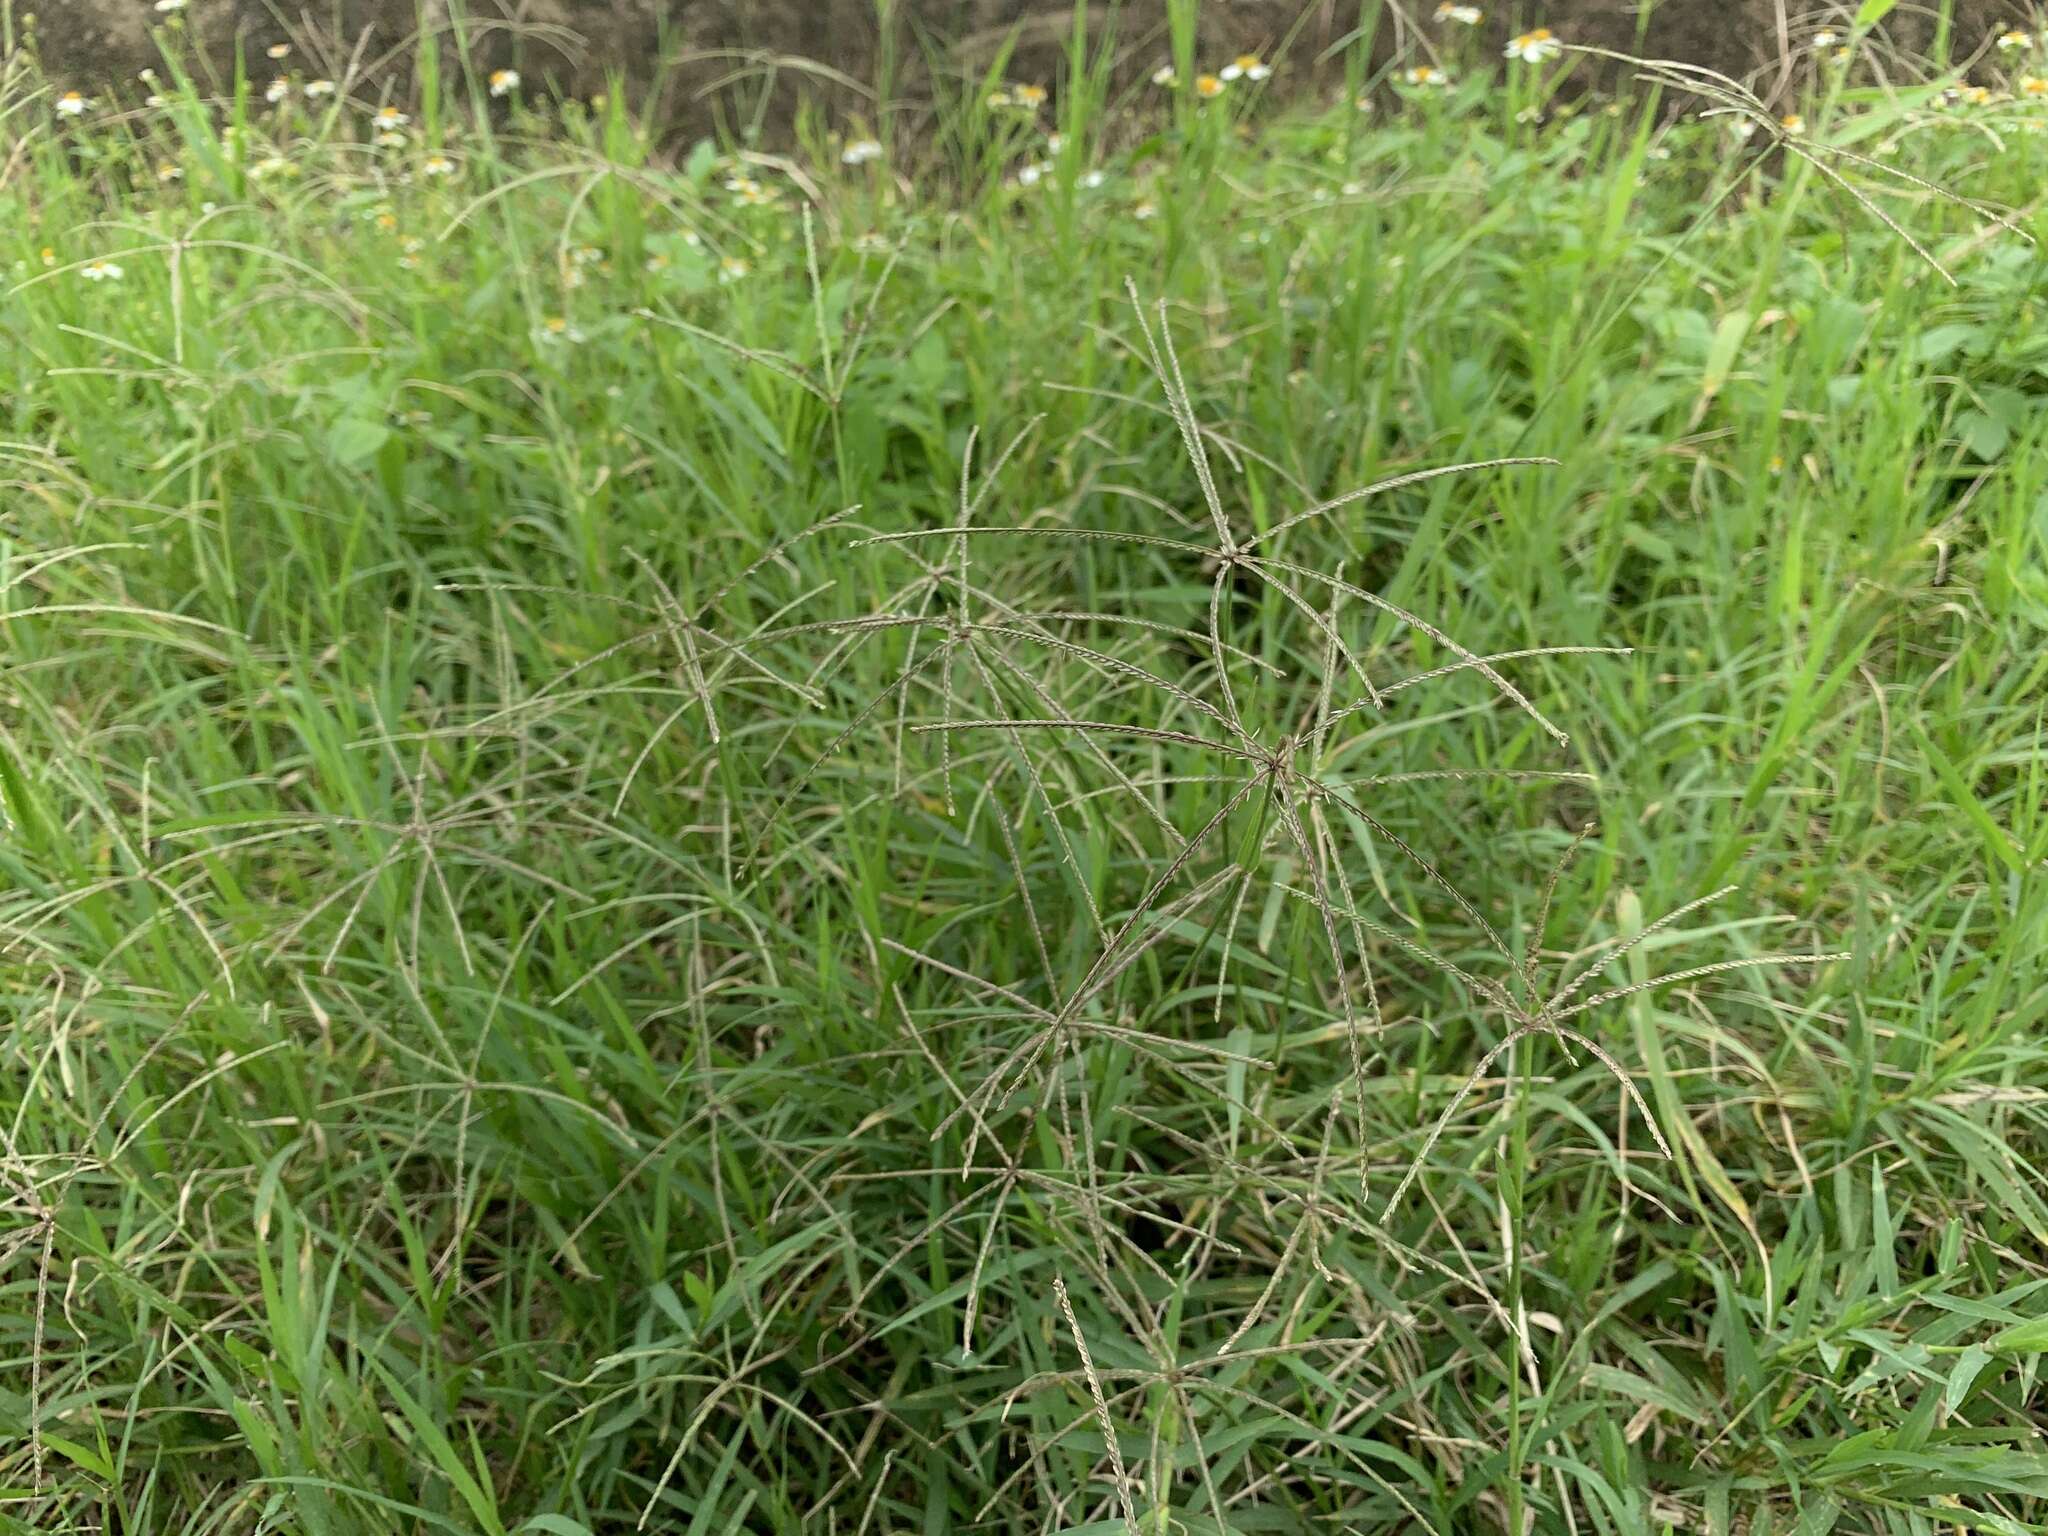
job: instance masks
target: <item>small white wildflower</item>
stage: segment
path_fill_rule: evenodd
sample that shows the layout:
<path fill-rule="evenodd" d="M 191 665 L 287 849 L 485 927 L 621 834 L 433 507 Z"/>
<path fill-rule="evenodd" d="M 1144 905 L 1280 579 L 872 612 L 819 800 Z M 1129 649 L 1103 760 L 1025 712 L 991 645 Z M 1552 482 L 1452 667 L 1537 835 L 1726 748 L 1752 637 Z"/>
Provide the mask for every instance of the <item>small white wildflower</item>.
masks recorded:
<path fill-rule="evenodd" d="M 1048 135 L 1046 143 L 1047 153 L 1057 156 L 1064 148 L 1064 135 L 1056 131 Z"/>
<path fill-rule="evenodd" d="M 1557 56 L 1562 52 L 1562 46 L 1548 28 L 1539 27 L 1511 39 L 1504 50 L 1504 57 L 1528 63 L 1541 63 Z"/>
<path fill-rule="evenodd" d="M 521 78 L 517 71 L 509 69 L 502 69 L 492 72 L 488 78 L 489 94 L 495 98 L 502 98 L 516 91 L 520 86 Z"/>
<path fill-rule="evenodd" d="M 183 169 L 174 163 L 166 161 L 159 164 L 156 170 L 156 175 L 159 183 L 167 184 L 182 180 L 184 175 Z"/>
<path fill-rule="evenodd" d="M 843 149 L 840 157 L 843 164 L 850 166 L 858 166 L 881 158 L 884 152 L 883 147 L 879 142 L 871 139 L 862 139 L 848 143 Z"/>
<path fill-rule="evenodd" d="M 110 260 L 100 259 L 89 262 L 80 268 L 80 276 L 86 280 L 94 282 L 109 281 L 119 281 L 124 275 L 124 269 L 117 263 Z"/>
<path fill-rule="evenodd" d="M 1839 34 L 1831 29 L 1823 29 L 1813 34 L 1812 45 L 1816 50 L 1829 48 L 1835 46 L 1839 41 Z"/>
<path fill-rule="evenodd" d="M 719 282 L 724 283 L 735 282 L 747 276 L 752 269 L 744 259 L 734 256 L 729 256 L 722 259 L 720 263 Z"/>
<path fill-rule="evenodd" d="M 1454 0 L 1445 0 L 1436 7 L 1435 18 L 1439 23 L 1456 23 L 1468 26 L 1478 26 L 1483 18 L 1483 13 L 1479 7 L 1467 4 L 1454 3 Z"/>
<path fill-rule="evenodd" d="M 287 42 L 280 42 L 270 46 L 266 51 L 267 57 L 273 60 L 283 60 L 291 54 L 291 44 Z"/>
<path fill-rule="evenodd" d="M 1449 87 L 1450 79 L 1446 71 L 1433 65 L 1416 65 L 1405 70 L 1403 78 L 1408 85 L 1419 87 Z"/>
<path fill-rule="evenodd" d="M 81 117 L 97 103 L 74 89 L 63 93 L 55 102 L 55 110 L 60 116 Z"/>
<path fill-rule="evenodd" d="M 381 131 L 388 131 L 406 126 L 410 120 L 408 115 L 395 107 L 387 105 L 379 108 L 373 117 L 373 127 Z"/>
<path fill-rule="evenodd" d="M 1099 169 L 1092 169 L 1081 176 L 1078 180 L 1078 186 L 1083 189 L 1092 190 L 1100 188 L 1106 183 L 1107 174 Z"/>
<path fill-rule="evenodd" d="M 1140 202 L 1132 208 L 1132 218 L 1141 221 L 1147 221 L 1156 217 L 1158 211 L 1156 205 L 1149 200 Z"/>
<path fill-rule="evenodd" d="M 391 149 L 405 148 L 409 141 L 407 135 L 401 130 L 393 129 L 381 132 L 376 137 L 375 142 L 380 147 Z"/>
<path fill-rule="evenodd" d="M 562 316 L 555 316 L 545 319 L 533 333 L 536 340 L 543 345 L 578 344 L 587 339 L 586 333 Z"/>
<path fill-rule="evenodd" d="M 1030 164 L 1021 168 L 1017 174 L 1017 181 L 1020 186 L 1033 187 L 1043 178 L 1049 168 L 1039 164 Z"/>
<path fill-rule="evenodd" d="M 421 164 L 421 173 L 428 177 L 445 177 L 452 176 L 456 169 L 454 162 L 444 154 L 429 154 Z"/>
<path fill-rule="evenodd" d="M 1219 78 L 1226 82 L 1232 82 L 1241 78 L 1256 82 L 1268 79 L 1273 71 L 1258 56 L 1248 54 L 1239 56 L 1219 72 Z"/>
<path fill-rule="evenodd" d="M 160 108 L 166 104 L 166 98 L 160 94 L 152 92 L 145 97 L 145 106 L 152 108 Z"/>
<path fill-rule="evenodd" d="M 274 105 L 280 103 L 289 95 L 290 87 L 289 80 L 277 77 L 270 82 L 265 91 L 265 102 Z"/>
<path fill-rule="evenodd" d="M 1175 67 L 1169 63 L 1161 66 L 1155 70 L 1151 76 L 1152 84 L 1159 87 L 1172 87 L 1178 83 L 1178 76 Z"/>
<path fill-rule="evenodd" d="M 336 90 L 335 82 L 327 79 L 316 79 L 307 82 L 303 88 L 304 94 L 308 99 L 321 99 L 333 96 Z"/>
<path fill-rule="evenodd" d="M 155 0 L 154 8 L 158 13 L 171 14 L 181 12 L 186 8 L 187 0 Z"/>

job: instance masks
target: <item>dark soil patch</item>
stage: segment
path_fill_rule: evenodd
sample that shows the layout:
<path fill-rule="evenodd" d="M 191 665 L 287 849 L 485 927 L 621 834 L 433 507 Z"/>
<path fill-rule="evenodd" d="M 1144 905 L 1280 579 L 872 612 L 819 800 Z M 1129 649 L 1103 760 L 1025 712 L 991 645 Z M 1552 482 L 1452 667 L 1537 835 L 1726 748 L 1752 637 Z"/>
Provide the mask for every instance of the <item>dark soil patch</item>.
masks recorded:
<path fill-rule="evenodd" d="M 664 49 L 683 60 L 669 70 L 656 108 L 680 138 L 757 118 L 772 140 L 807 95 L 835 114 L 873 111 L 861 91 L 788 63 L 812 60 L 865 85 L 875 82 L 884 52 L 876 0 L 469 0 L 480 70 L 516 63 L 530 84 L 585 97 L 598 91 L 614 71 L 645 87 Z M 1541 22 L 1569 40 L 1711 66 L 1758 82 L 1770 96 L 1786 44 L 1801 45 L 1821 24 L 1845 25 L 1851 6 L 1824 7 L 1777 0 L 1662 0 L 1645 10 L 1639 0 L 1548 0 L 1543 4 L 1489 4 L 1482 45 L 1495 50 L 1512 25 Z M 273 42 L 294 41 L 301 68 L 339 78 L 368 73 L 357 89 L 375 95 L 377 78 L 400 68 L 422 13 L 431 25 L 445 20 L 447 0 L 326 0 L 304 5 L 257 0 L 193 0 L 185 25 L 208 69 L 225 74 L 239 41 L 259 76 L 270 67 L 262 51 Z M 1073 7 L 1039 0 L 893 0 L 897 96 L 914 110 L 935 95 L 935 74 L 974 79 L 1014 34 L 1013 79 L 1055 80 L 1074 17 Z M 1283 81 L 1298 89 L 1328 89 L 1337 78 L 1335 65 L 1314 63 L 1358 26 L 1359 0 L 1207 0 L 1203 18 L 1205 59 L 1288 45 Z M 132 85 L 137 70 L 158 62 L 146 0 L 55 0 L 42 9 L 39 46 L 47 67 L 62 83 L 97 92 Z M 1165 54 L 1165 0 L 1130 0 L 1113 12 L 1123 81 L 1139 82 Z M 2024 0 L 1957 0 L 1950 55 L 1973 56 L 1998 30 L 2030 20 Z M 1435 0 L 1385 0 L 1377 46 L 1384 56 L 1442 39 L 1429 17 Z M 1879 60 L 1923 58 L 1938 37 L 1932 6 L 1900 5 L 1879 38 Z M 1110 25 L 1112 8 L 1098 0 L 1087 7 L 1092 27 Z"/>

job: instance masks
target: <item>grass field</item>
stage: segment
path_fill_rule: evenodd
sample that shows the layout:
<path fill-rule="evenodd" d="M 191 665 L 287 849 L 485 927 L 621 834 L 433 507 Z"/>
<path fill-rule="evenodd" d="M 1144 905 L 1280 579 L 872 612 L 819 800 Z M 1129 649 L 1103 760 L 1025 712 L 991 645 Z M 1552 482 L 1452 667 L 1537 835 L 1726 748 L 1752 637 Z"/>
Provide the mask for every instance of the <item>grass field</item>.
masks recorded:
<path fill-rule="evenodd" d="M 2048 1042 L 2048 476 L 2040 193 L 2048 146 L 2032 51 L 1985 52 L 1983 102 L 1927 70 L 1801 44 L 1788 97 L 1746 117 L 1638 80 L 1617 97 L 1551 98 L 1584 57 L 1510 64 L 1440 33 L 1449 85 L 1365 75 L 1335 105 L 1283 104 L 1279 79 L 1110 91 L 1104 55 L 1079 47 L 1048 105 L 988 106 L 1000 73 L 938 105 L 937 128 L 843 156 L 873 124 L 805 122 L 793 153 L 655 152 L 628 108 L 471 88 L 446 37 L 380 125 L 374 83 L 318 93 L 291 58 L 219 98 L 175 70 L 72 111 L 24 65 L 8 78 L 0 320 L 0 973 L 8 1003 L 0 1150 L 0 1529 L 41 1533 L 1189 1532 L 1921 1533 L 2048 1530 Z M 1217 67 L 1176 3 L 1177 78 Z"/>

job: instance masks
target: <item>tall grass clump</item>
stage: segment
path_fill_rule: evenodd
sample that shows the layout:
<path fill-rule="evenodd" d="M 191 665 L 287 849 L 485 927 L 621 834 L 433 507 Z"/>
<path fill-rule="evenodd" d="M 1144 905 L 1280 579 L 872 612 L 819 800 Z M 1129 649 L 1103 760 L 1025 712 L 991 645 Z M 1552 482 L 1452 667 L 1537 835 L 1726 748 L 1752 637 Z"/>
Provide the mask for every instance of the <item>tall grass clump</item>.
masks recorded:
<path fill-rule="evenodd" d="M 1162 21 L 1081 7 L 1042 76 L 1021 44 L 936 72 L 935 103 L 803 114 L 781 146 L 753 129 L 790 61 L 738 60 L 726 136 L 670 147 L 622 84 L 583 102 L 481 64 L 475 34 L 436 23 L 408 42 L 408 91 L 311 29 L 218 82 L 169 24 L 154 79 L 65 93 L 16 48 L 1 92 L 0 975 L 9 1004 L 0 1139 L 0 1524 L 26 1532 L 1191 1531 L 2039 1530 L 2046 1255 L 2042 697 L 2048 554 L 2040 460 L 2037 39 L 1986 47 L 1972 74 L 1889 55 L 1861 21 L 1750 83 L 1529 36 L 1507 60 L 1455 15 L 1417 31 L 1363 5 L 1336 102 L 1278 94 L 1312 66 L 1282 35 L 1238 59 L 1208 9 L 1174 0 Z"/>

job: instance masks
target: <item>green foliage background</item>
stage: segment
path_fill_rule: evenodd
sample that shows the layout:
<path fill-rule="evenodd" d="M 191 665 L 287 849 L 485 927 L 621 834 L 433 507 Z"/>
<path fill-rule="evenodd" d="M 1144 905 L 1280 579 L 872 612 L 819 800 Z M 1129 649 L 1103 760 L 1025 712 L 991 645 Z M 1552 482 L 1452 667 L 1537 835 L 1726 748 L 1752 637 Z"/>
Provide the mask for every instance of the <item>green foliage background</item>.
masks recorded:
<path fill-rule="evenodd" d="M 2034 229 L 2048 105 L 2021 90 L 2036 57 L 2005 57 L 2010 95 L 1977 105 L 1805 51 L 1797 141 L 1656 87 L 1571 110 L 1549 99 L 1574 57 L 1509 70 L 1469 46 L 1441 91 L 1354 70 L 1343 101 L 1279 112 L 1251 85 L 1111 93 L 1099 51 L 1077 39 L 1050 109 L 989 108 L 1003 68 L 941 105 L 942 133 L 843 165 L 852 126 L 808 123 L 801 155 L 656 157 L 629 107 L 451 100 L 438 38 L 386 146 L 359 96 L 204 99 L 166 64 L 156 105 L 102 100 L 74 118 L 25 70 L 8 83 L 0 409 L 0 979 L 6 990 L 0 1520 L 21 1531 L 670 1531 L 2033 1530 L 2042 1526 L 2044 976 L 2042 260 Z M 1412 481 L 1275 531 L 1326 497 L 1443 465 L 1543 458 Z M 1177 9 L 1178 78 L 1223 63 Z"/>

